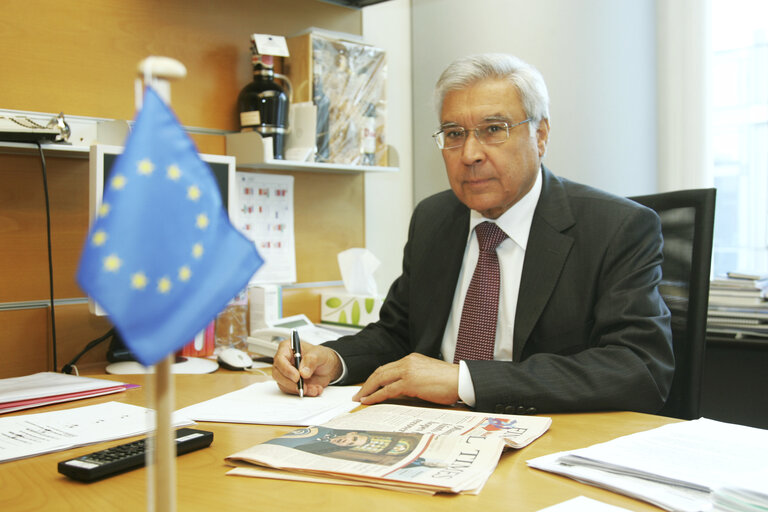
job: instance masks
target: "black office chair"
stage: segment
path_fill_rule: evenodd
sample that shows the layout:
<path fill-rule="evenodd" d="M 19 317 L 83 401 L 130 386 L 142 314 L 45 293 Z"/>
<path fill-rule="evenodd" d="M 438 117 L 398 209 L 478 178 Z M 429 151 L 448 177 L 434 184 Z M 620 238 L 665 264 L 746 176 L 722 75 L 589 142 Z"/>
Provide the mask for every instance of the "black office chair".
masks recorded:
<path fill-rule="evenodd" d="M 659 289 L 672 314 L 672 336 L 676 367 L 670 394 L 665 405 L 658 414 L 684 419 L 699 418 L 701 386 L 706 342 L 706 327 L 713 235 L 716 189 L 710 188 L 678 191 L 633 197 L 631 199 L 656 211 L 661 219 L 664 242 L 663 250 L 662 279 Z"/>

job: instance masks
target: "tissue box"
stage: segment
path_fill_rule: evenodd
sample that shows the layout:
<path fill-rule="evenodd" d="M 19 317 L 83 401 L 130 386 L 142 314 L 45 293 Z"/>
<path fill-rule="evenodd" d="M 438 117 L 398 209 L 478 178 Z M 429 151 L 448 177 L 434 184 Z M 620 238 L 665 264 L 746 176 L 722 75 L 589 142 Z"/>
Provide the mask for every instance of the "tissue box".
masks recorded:
<path fill-rule="evenodd" d="M 321 322 L 358 327 L 363 327 L 369 323 L 377 321 L 379 316 L 379 312 L 382 302 L 382 298 L 362 295 L 355 295 L 342 292 L 338 293 L 321 293 Z"/>

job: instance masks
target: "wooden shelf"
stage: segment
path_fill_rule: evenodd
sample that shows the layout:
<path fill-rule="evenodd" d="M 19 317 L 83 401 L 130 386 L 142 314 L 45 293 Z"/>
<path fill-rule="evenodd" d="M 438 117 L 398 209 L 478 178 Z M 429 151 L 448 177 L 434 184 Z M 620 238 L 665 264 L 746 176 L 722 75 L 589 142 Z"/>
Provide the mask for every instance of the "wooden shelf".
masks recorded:
<path fill-rule="evenodd" d="M 235 156 L 238 169 L 301 171 L 332 173 L 387 172 L 398 172 L 398 167 L 372 166 L 354 165 L 334 163 L 324 163 L 288 160 L 279 160 L 272 158 L 271 141 L 263 138 L 256 132 L 240 132 L 226 134 L 227 148 L 227 154 Z"/>
<path fill-rule="evenodd" d="M 362 172 L 396 172 L 400 170 L 396 167 L 351 165 L 342 164 L 309 162 L 285 160 L 279 160 L 268 158 L 255 162 L 246 163 L 241 161 L 236 153 L 237 167 L 241 169 L 298 171 L 311 172 L 339 173 Z M 81 146 L 57 143 L 43 143 L 42 147 L 45 153 L 54 156 L 88 159 L 90 148 L 86 146 Z M 33 143 L 0 142 L 0 154 L 36 155 L 38 151 L 37 145 Z"/>
<path fill-rule="evenodd" d="M 341 164 L 293 161 L 269 159 L 262 162 L 245 164 L 237 162 L 238 169 L 253 169 L 299 171 L 322 172 L 346 173 L 353 172 L 396 172 L 400 169 L 396 167 L 372 166 L 347 165 Z"/>
<path fill-rule="evenodd" d="M 85 146 L 79 146 L 61 143 L 45 143 L 41 145 L 45 153 L 56 156 L 89 159 L 89 147 Z M 38 154 L 38 146 L 33 143 L 7 142 L 0 142 L 0 154 L 9 154 L 32 155 Z"/>

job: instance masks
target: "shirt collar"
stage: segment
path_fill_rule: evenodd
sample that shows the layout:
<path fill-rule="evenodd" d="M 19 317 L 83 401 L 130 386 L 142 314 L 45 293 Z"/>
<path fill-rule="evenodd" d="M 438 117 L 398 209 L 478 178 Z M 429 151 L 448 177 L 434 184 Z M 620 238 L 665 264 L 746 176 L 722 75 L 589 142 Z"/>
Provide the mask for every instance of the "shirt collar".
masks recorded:
<path fill-rule="evenodd" d="M 496 219 L 488 219 L 478 212 L 474 210 L 470 210 L 470 218 L 468 239 L 472 234 L 474 229 L 479 223 L 487 221 L 496 223 L 508 237 L 524 250 L 526 249 L 527 245 L 528 236 L 532 222 L 533 215 L 541 193 L 542 185 L 542 173 L 538 172 L 535 182 L 530 191 L 498 218 Z"/>

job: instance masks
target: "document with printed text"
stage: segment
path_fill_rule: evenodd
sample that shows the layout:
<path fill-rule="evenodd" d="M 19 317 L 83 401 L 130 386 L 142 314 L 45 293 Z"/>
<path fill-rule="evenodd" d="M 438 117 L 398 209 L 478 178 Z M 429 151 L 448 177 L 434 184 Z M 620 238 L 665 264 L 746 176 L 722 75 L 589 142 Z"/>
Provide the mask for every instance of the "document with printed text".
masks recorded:
<path fill-rule="evenodd" d="M 696 420 L 674 423 L 573 451 L 556 453 L 527 461 L 529 466 L 556 473 L 646 501 L 668 510 L 692 512 L 709 509 L 713 491 L 732 486 L 734 482 L 742 482 L 750 475 L 763 474 L 768 476 L 766 462 L 768 458 L 768 430 L 727 423 L 702 418 Z"/>
<path fill-rule="evenodd" d="M 324 423 L 361 405 L 351 399 L 359 391 L 359 386 L 328 386 L 319 397 L 300 397 L 283 393 L 274 381 L 254 383 L 242 389 L 178 410 L 181 415 L 199 421 L 302 426 Z"/>
<path fill-rule="evenodd" d="M 115 402 L 109 402 L 90 406 L 80 407 L 65 410 L 0 418 L 0 463 L 105 441 L 123 438 L 147 433 L 154 429 L 155 415 L 153 410 L 142 407 Z M 191 425 L 195 423 L 184 417 L 174 413 L 172 424 L 176 427 Z"/>
<path fill-rule="evenodd" d="M 52 372 L 40 372 L 34 374 L 18 377 L 0 379 L 0 413 L 6 413 L 36 407 L 125 391 L 135 385 L 104 379 L 91 378 Z"/>

